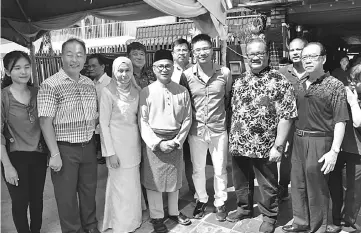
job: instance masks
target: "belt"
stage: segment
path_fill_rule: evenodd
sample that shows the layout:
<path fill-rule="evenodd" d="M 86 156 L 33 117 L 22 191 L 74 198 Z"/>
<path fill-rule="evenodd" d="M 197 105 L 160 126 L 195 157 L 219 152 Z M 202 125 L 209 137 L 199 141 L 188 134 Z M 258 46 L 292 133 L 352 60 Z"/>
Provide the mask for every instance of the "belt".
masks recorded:
<path fill-rule="evenodd" d="M 92 143 L 93 137 L 89 140 L 89 141 L 78 143 L 73 143 L 62 141 L 58 141 L 56 142 L 60 145 L 73 146 L 79 146 L 84 147 L 90 143 L 91 141 Z"/>
<path fill-rule="evenodd" d="M 303 137 L 307 136 L 312 137 L 322 137 L 333 136 L 333 133 L 331 132 L 312 131 L 306 131 L 298 129 L 297 128 L 295 132 L 297 136 Z"/>

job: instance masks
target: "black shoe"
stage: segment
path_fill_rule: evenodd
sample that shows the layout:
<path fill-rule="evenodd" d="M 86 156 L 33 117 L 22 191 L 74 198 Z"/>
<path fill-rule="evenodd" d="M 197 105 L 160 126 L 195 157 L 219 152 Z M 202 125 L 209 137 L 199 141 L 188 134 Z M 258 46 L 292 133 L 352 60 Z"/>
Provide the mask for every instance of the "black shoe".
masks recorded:
<path fill-rule="evenodd" d="M 163 221 L 163 218 L 159 218 L 161 219 L 151 219 L 151 221 L 149 221 L 153 224 L 154 232 L 157 233 L 168 233 L 168 230 L 166 226 Z"/>
<path fill-rule="evenodd" d="M 342 230 L 341 226 L 339 226 L 331 224 L 332 225 L 327 225 L 326 232 L 327 233 L 338 233 Z"/>
<path fill-rule="evenodd" d="M 188 226 L 189 225 L 192 223 L 190 219 L 182 213 L 180 211 L 179 215 L 175 216 L 169 216 L 169 220 L 170 219 L 182 225 Z"/>
<path fill-rule="evenodd" d="M 238 208 L 237 210 L 231 211 L 229 212 L 227 217 L 226 218 L 227 221 L 232 222 L 237 222 L 244 219 L 251 218 L 252 218 L 253 215 L 251 214 L 247 214 L 241 213 L 241 212 Z"/>
<path fill-rule="evenodd" d="M 308 226 L 300 226 L 296 227 L 292 225 L 287 225 L 282 227 L 283 232 L 290 233 L 298 233 L 302 232 L 306 233 L 310 232 L 310 230 Z"/>
<path fill-rule="evenodd" d="M 204 217 L 206 208 L 207 207 L 207 203 L 202 203 L 204 202 L 197 201 L 193 214 L 193 218 L 198 219 L 200 219 Z"/>
<path fill-rule="evenodd" d="M 343 226 L 347 228 L 351 227 L 352 228 L 356 230 L 354 231 L 361 231 L 361 227 L 357 224 L 356 223 L 352 224 L 351 222 L 344 221 L 342 222 L 342 226 Z"/>
<path fill-rule="evenodd" d="M 85 229 L 84 232 L 87 233 L 102 233 L 97 229 L 99 228 L 94 228 L 92 229 L 87 229 L 89 230 Z"/>
<path fill-rule="evenodd" d="M 106 159 L 103 157 L 99 158 L 97 158 L 98 165 L 99 164 L 105 164 L 106 163 Z"/>
<path fill-rule="evenodd" d="M 275 229 L 275 224 L 274 224 L 267 222 L 263 221 L 259 229 L 259 232 L 262 233 L 274 233 Z"/>
<path fill-rule="evenodd" d="M 227 216 L 226 208 L 225 205 L 221 205 L 223 206 L 216 207 L 216 219 L 221 222 L 225 221 Z"/>

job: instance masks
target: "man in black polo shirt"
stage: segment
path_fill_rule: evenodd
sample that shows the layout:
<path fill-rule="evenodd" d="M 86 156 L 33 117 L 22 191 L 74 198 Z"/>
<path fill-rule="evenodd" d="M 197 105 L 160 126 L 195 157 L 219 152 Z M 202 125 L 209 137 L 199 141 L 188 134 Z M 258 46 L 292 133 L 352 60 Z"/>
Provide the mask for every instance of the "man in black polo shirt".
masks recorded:
<path fill-rule="evenodd" d="M 347 108 L 345 87 L 340 81 L 324 72 L 323 65 L 326 60 L 326 52 L 322 44 L 314 42 L 307 44 L 302 51 L 301 59 L 308 76 L 304 81 L 300 81 L 296 90 L 297 105 L 299 116 L 295 123 L 296 130 L 294 138 L 294 146 L 291 159 L 292 167 L 291 173 L 292 193 L 292 203 L 294 220 L 292 225 L 287 225 L 282 228 L 284 232 L 326 232 L 330 197 L 328 185 L 328 173 L 334 169 L 337 158 L 344 135 L 345 131 L 345 124 L 349 117 Z"/>
<path fill-rule="evenodd" d="M 289 54 L 292 64 L 291 64 L 280 69 L 279 72 L 284 75 L 287 79 L 294 87 L 296 90 L 298 82 L 303 80 L 307 77 L 307 73 L 303 67 L 301 59 L 301 53 L 304 47 L 306 46 L 307 42 L 306 40 L 299 38 L 295 38 L 290 42 L 289 49 Z M 281 160 L 280 167 L 280 177 L 279 181 L 280 189 L 279 198 L 281 202 L 288 199 L 289 196 L 288 191 L 288 187 L 290 183 L 291 163 L 291 156 L 293 145 L 293 136 L 295 131 L 294 124 L 293 124 L 291 129 L 289 133 L 288 140 L 287 139 L 288 146 Z"/>

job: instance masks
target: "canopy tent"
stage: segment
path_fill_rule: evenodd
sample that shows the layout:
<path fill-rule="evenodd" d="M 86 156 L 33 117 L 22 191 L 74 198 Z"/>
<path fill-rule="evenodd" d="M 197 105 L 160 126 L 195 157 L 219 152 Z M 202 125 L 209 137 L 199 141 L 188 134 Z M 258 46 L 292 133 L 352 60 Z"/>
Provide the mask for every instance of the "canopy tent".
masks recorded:
<path fill-rule="evenodd" d="M 124 21 L 130 21 L 146 19 L 167 15 L 171 15 L 184 18 L 192 18 L 197 26 L 202 32 L 215 36 L 226 37 L 225 25 L 226 15 L 226 5 L 224 0 L 165 0 L 64 0 L 38 0 L 34 1 L 26 0 L 2 0 L 1 31 L 1 37 L 19 44 L 26 46 L 40 37 L 47 31 L 66 28 L 74 24 L 88 15 L 93 15 L 100 18 Z"/>
<path fill-rule="evenodd" d="M 214 36 L 220 36 L 222 40 L 226 38 L 226 5 L 225 0 L 143 0 L 43 0 L 38 0 L 34 1 L 26 0 L 1 0 L 1 37 L 29 48 L 32 60 L 35 61 L 35 56 L 34 47 L 32 43 L 48 31 L 62 29 L 73 25 L 84 18 L 88 15 L 93 15 L 100 18 L 123 21 L 130 21 L 146 19 L 167 15 L 171 15 L 184 18 L 192 18 L 197 28 L 198 28 L 204 33 Z M 35 63 L 33 63 L 33 79 L 36 86 L 38 85 Z"/>

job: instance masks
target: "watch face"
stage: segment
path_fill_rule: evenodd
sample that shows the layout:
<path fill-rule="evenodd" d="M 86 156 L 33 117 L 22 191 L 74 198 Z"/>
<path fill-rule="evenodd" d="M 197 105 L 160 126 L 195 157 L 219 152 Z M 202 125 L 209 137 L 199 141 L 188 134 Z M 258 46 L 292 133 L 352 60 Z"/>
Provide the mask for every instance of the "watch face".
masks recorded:
<path fill-rule="evenodd" d="M 282 146 L 277 146 L 276 149 L 277 151 L 283 153 L 284 149 L 284 146 L 280 145 Z"/>

